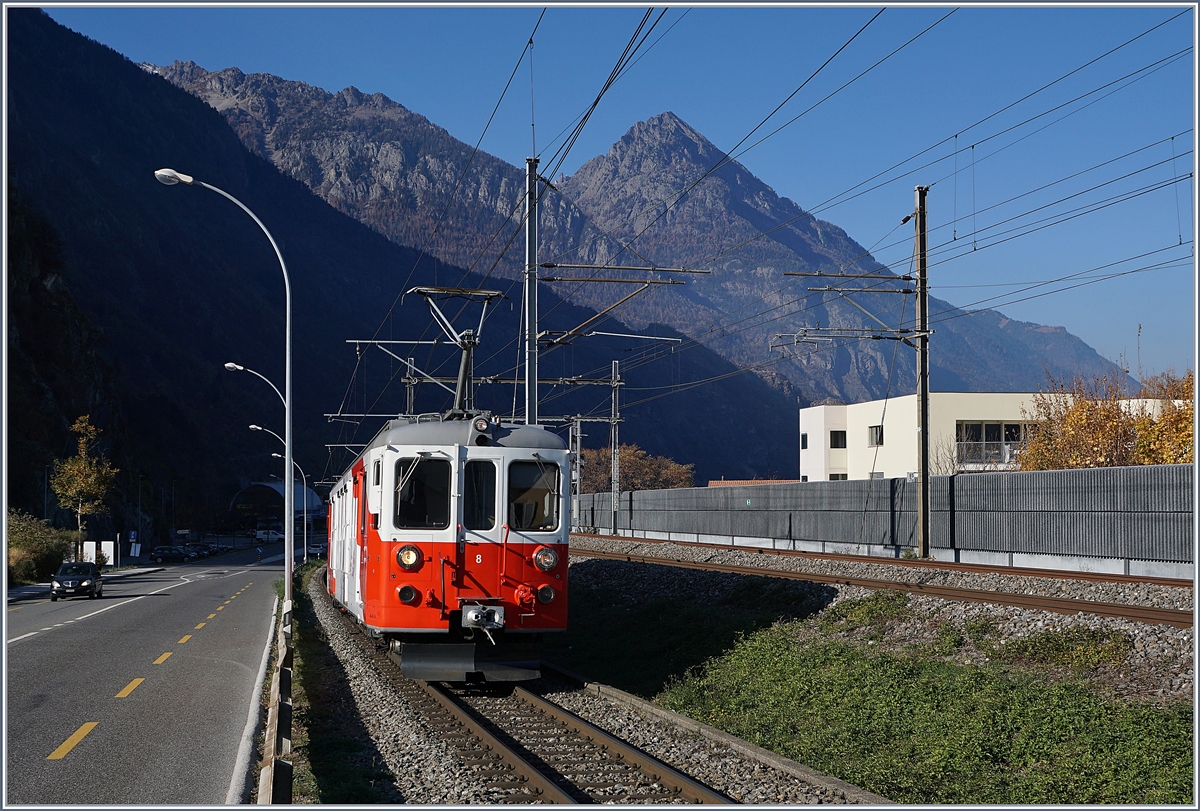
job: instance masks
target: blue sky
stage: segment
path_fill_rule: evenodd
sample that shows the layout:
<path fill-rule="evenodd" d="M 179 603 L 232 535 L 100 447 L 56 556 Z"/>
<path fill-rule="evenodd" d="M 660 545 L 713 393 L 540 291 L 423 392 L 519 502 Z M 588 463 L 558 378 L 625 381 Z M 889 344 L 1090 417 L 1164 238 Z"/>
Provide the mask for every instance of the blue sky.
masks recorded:
<path fill-rule="evenodd" d="M 799 86 L 805 85 L 746 145 L 801 116 L 737 159 L 777 192 L 842 228 L 896 271 L 907 271 L 912 248 L 911 224 L 896 228 L 913 207 L 913 186 L 928 183 L 933 295 L 965 307 L 985 300 L 1012 318 L 1066 327 L 1111 360 L 1123 355 L 1136 375 L 1139 360 L 1146 373 L 1195 367 L 1194 221 L 1195 19 L 1188 7 L 890 7 L 872 21 L 879 7 L 670 7 L 647 40 L 640 60 L 607 92 L 562 169 L 568 173 L 607 149 L 635 123 L 670 109 L 724 150 L 731 150 Z M 348 86 L 385 94 L 471 144 L 477 141 L 540 15 L 542 6 L 470 8 L 366 7 L 46 8 L 53 18 L 139 62 L 194 61 L 205 68 L 266 72 L 336 91 Z M 481 147 L 518 166 L 536 148 L 547 155 L 595 97 L 647 8 L 559 6 L 549 6 L 534 39 L 532 80 L 528 58 L 522 64 Z M 902 168 L 860 185 L 905 160 Z M 1075 274 L 1071 280 L 1029 288 Z"/>

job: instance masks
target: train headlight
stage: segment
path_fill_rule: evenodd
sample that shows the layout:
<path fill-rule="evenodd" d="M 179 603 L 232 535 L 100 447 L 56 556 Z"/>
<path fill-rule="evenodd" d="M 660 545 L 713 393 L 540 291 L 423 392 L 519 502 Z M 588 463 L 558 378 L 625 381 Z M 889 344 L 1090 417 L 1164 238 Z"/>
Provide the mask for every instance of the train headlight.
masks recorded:
<path fill-rule="evenodd" d="M 544 546 L 536 551 L 533 557 L 535 565 L 543 571 L 548 572 L 554 569 L 558 562 L 558 554 L 553 548 Z"/>
<path fill-rule="evenodd" d="M 411 605 L 416 603 L 420 599 L 420 594 L 418 590 L 410 585 L 406 585 L 398 588 L 398 596 L 400 601 L 405 604 Z"/>
<path fill-rule="evenodd" d="M 474 420 L 474 427 L 476 431 L 485 432 L 489 430 L 489 421 L 485 418 L 481 417 Z"/>
<path fill-rule="evenodd" d="M 556 595 L 555 590 L 550 585 L 542 585 L 537 592 L 538 601 L 544 604 L 547 604 L 553 601 Z"/>
<path fill-rule="evenodd" d="M 413 571 L 420 567 L 422 560 L 422 556 L 420 550 L 416 547 L 412 545 L 405 545 L 397 551 L 396 559 L 399 565 L 404 569 L 408 571 Z"/>

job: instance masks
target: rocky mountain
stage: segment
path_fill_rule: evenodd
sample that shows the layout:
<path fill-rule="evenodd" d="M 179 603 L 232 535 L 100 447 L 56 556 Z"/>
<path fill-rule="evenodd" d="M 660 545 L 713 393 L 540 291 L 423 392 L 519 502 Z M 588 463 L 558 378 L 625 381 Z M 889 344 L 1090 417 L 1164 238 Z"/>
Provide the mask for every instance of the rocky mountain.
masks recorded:
<path fill-rule="evenodd" d="M 246 147 L 271 162 L 283 173 L 305 184 L 330 205 L 364 223 L 399 244 L 423 249 L 444 261 L 488 275 L 517 279 L 525 262 L 521 225 L 524 212 L 525 171 L 462 143 L 424 117 L 381 94 L 365 94 L 351 86 L 335 94 L 303 83 L 261 73 L 247 75 L 235 67 L 210 72 L 191 62 L 176 62 L 168 67 L 142 66 L 201 98 L 220 111 Z M 543 257 L 585 246 L 588 261 L 604 262 L 617 246 L 587 224 L 587 218 L 560 195 L 551 193 L 541 199 L 540 221 L 554 224 L 542 234 L 540 249 Z"/>
<path fill-rule="evenodd" d="M 632 127 L 606 154 L 592 159 L 546 194 L 539 217 L 540 259 L 588 264 L 612 263 L 711 269 L 711 276 L 687 276 L 688 286 L 653 288 L 616 312 L 627 326 L 668 325 L 743 368 L 749 368 L 803 404 L 829 398 L 856 401 L 915 390 L 915 353 L 886 341 L 848 340 L 770 350 L 774 335 L 813 326 L 855 328 L 876 326 L 855 303 L 892 325 L 913 326 L 912 297 L 878 293 L 856 294 L 813 293 L 808 287 L 855 287 L 869 283 L 784 276 L 784 272 L 877 273 L 888 272 L 838 226 L 816 218 L 776 192 L 669 111 Z M 380 94 L 365 95 L 351 87 L 336 94 L 266 74 L 245 75 L 234 67 L 211 73 L 194 64 L 178 62 L 168 67 L 145 66 L 218 108 L 246 145 L 338 208 L 400 244 L 423 246 L 444 260 L 515 279 L 523 259 L 520 238 L 506 254 L 499 251 L 515 234 L 524 171 L 462 144 L 423 117 Z M 1011 320 L 996 311 L 964 312 L 933 298 L 929 310 L 938 317 L 931 353 L 932 385 L 939 390 L 1034 391 L 1045 384 L 1047 369 L 1056 376 L 1108 372 L 1116 368 L 1064 329 Z M 556 285 L 557 294 L 597 310 L 625 294 L 614 285 Z M 448 215 L 434 237 L 433 224 L 444 210 Z"/>
<path fill-rule="evenodd" d="M 421 297 L 401 295 L 413 285 L 485 284 L 483 277 L 397 244 L 344 214 L 243 146 L 220 113 L 206 103 L 108 49 L 60 26 L 37 9 L 7 9 L 6 46 L 8 173 L 12 195 L 7 226 L 9 257 L 9 503 L 41 515 L 43 465 L 74 447 L 66 426 L 87 412 L 112 441 L 112 459 L 121 470 L 118 499 L 136 504 L 140 471 L 147 500 L 179 526 L 197 526 L 221 513 L 241 484 L 280 472 L 273 438 L 246 430 L 252 422 L 282 433 L 283 413 L 275 393 L 260 380 L 222 368 L 231 360 L 283 385 L 284 291 L 278 260 L 260 229 L 230 202 L 202 188 L 158 184 L 153 171 L 168 166 L 222 189 L 246 204 L 267 225 L 285 257 L 292 294 L 294 430 L 297 462 L 315 480 L 341 472 L 348 445 L 369 439 L 379 418 L 328 419 L 325 414 L 396 414 L 406 409 L 400 364 L 354 339 L 422 340 L 436 333 Z M 705 349 L 626 368 L 621 440 L 697 465 L 698 478 L 794 475 L 798 459 L 794 402 Z M 520 315 L 519 290 L 489 316 L 476 364 L 478 374 L 512 375 Z M 613 358 L 625 360 L 629 340 L 606 339 L 545 354 L 542 375 L 607 377 Z M 545 387 L 544 415 L 608 413 L 609 387 Z M 546 292 L 543 299 L 547 329 L 566 329 L 595 314 Z M 417 361 L 432 374 L 454 375 L 459 361 L 450 350 L 423 348 Z M 513 386 L 481 386 L 476 401 L 500 414 L 512 413 Z M 450 395 L 427 383 L 416 390 L 419 411 L 446 409 Z M 590 425 L 587 447 L 606 443 L 605 426 Z M 688 382 L 722 376 L 709 386 L 686 389 Z M 672 384 L 685 390 L 656 400 Z"/>
<path fill-rule="evenodd" d="M 811 288 L 901 288 L 901 284 L 782 276 L 784 272 L 883 274 L 890 272 L 839 227 L 819 219 L 781 196 L 669 111 L 632 127 L 606 154 L 590 160 L 558 187 L 601 228 L 659 265 L 712 268 L 712 275 L 698 278 L 687 290 L 709 318 L 696 321 L 696 312 L 676 321 L 655 310 L 655 317 L 701 339 L 741 366 L 760 359 L 775 333 L 793 333 L 805 327 L 870 328 L 876 326 L 849 298 L 891 326 L 915 327 L 913 297 L 890 294 L 814 292 Z M 1046 385 L 1046 369 L 1057 375 L 1110 371 L 1115 367 L 1065 329 L 1016 321 L 990 310 L 967 313 L 931 296 L 931 386 L 942 391 L 1032 391 Z M 791 351 L 793 358 L 775 369 L 809 401 L 834 396 L 851 402 L 883 396 L 895 354 L 892 394 L 915 390 L 915 353 L 887 342 L 841 341 Z"/>

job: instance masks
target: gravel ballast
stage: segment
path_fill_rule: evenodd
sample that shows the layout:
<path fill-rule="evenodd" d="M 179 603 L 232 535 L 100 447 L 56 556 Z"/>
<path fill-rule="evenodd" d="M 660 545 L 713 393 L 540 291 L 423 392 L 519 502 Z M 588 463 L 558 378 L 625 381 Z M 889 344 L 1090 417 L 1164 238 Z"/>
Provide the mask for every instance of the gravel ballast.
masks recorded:
<path fill-rule="evenodd" d="M 1084 614 L 1069 615 L 983 603 L 961 602 L 914 594 L 908 599 L 911 617 L 888 628 L 884 640 L 863 640 L 863 644 L 883 650 L 934 642 L 945 625 L 962 629 L 973 623 L 988 623 L 994 631 L 993 641 L 1003 646 L 1042 632 L 1078 629 L 1124 634 L 1132 645 L 1123 663 L 1097 671 L 1093 679 L 1098 689 L 1117 699 L 1153 701 L 1191 699 L 1194 679 L 1194 630 Z M 610 538 L 572 536 L 572 549 L 603 551 L 633 556 L 728 564 L 774 570 L 930 584 L 960 588 L 1186 610 L 1193 610 L 1193 589 L 1146 583 L 1132 584 L 997 573 L 981 573 L 915 568 L 878 563 L 763 554 L 751 551 Z M 675 595 L 691 577 L 684 568 L 647 566 L 661 571 L 639 576 L 638 588 L 628 591 L 642 599 Z M 959 664 L 978 665 L 987 663 L 986 653 L 968 643 L 946 659 Z M 836 593 L 829 605 L 872 594 L 862 586 L 825 586 Z M 572 568 L 572 585 L 587 585 L 587 567 Z M 585 556 L 573 555 L 575 563 L 587 560 Z"/>

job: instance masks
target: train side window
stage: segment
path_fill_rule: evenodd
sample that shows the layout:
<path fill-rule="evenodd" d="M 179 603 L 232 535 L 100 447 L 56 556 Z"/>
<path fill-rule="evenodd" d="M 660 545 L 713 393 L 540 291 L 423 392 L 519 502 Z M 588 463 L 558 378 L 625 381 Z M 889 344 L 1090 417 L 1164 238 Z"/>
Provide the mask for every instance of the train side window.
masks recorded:
<path fill-rule="evenodd" d="M 377 460 L 374 462 L 373 475 L 373 486 L 379 486 L 381 481 L 381 460 Z"/>
<path fill-rule="evenodd" d="M 559 480 L 559 470 L 557 465 L 534 461 L 516 461 L 509 466 L 508 484 L 509 526 L 514 529 L 542 531 L 552 531 L 558 528 Z"/>
<path fill-rule="evenodd" d="M 465 479 L 463 513 L 463 527 L 470 530 L 489 530 L 495 527 L 496 519 L 496 482 L 497 476 L 496 465 L 490 461 L 467 461 L 465 468 Z"/>
<path fill-rule="evenodd" d="M 397 491 L 394 501 L 394 527 L 402 529 L 444 529 L 450 525 L 450 495 L 451 473 L 450 463 L 445 460 L 421 458 L 407 458 L 397 461 L 395 471 Z"/>

